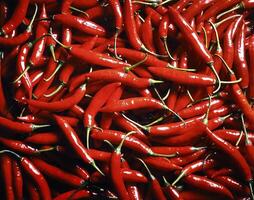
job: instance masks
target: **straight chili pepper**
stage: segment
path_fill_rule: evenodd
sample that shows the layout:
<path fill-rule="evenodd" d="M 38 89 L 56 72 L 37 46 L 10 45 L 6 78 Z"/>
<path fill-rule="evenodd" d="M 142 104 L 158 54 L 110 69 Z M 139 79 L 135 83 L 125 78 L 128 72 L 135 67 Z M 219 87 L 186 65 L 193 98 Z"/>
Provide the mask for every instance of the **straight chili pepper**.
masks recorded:
<path fill-rule="evenodd" d="M 10 156 L 5 154 L 2 154 L 0 159 L 1 165 L 1 171 L 4 182 L 5 188 L 5 195 L 6 199 L 10 200 L 14 200 L 15 198 L 13 185 L 12 178 L 13 177 L 12 170 L 12 160 Z"/>
<path fill-rule="evenodd" d="M 105 32 L 106 33 L 104 28 L 98 25 L 91 21 L 87 20 L 84 18 L 79 17 L 68 14 L 58 14 L 53 16 L 53 20 L 58 23 L 60 23 L 66 26 L 76 29 L 85 33 L 94 35 L 105 36 Z"/>
<path fill-rule="evenodd" d="M 22 172 L 20 167 L 16 160 L 12 159 L 12 171 L 13 177 L 12 179 L 14 187 L 15 199 L 20 200 L 24 199 L 23 198 L 23 181 L 24 183 L 23 179 Z"/>
<path fill-rule="evenodd" d="M 84 180 L 83 179 L 76 176 L 65 171 L 42 160 L 38 158 L 33 158 L 31 159 L 34 165 L 44 174 L 50 177 L 55 179 L 55 180 L 63 182 L 74 187 L 78 187 L 82 185 L 84 182 Z"/>

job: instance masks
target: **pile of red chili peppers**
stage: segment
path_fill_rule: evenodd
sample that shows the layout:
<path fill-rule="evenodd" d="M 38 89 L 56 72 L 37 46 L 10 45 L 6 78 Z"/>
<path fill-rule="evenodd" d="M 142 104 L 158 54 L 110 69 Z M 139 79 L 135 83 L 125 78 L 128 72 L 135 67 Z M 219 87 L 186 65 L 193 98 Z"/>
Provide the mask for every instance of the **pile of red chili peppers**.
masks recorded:
<path fill-rule="evenodd" d="M 15 200 L 51 200 L 97 199 L 142 200 L 254 200 L 254 47 L 253 18 L 254 0 L 248 0 L 60 0 L 0 0 L 0 187 L 0 199 Z"/>

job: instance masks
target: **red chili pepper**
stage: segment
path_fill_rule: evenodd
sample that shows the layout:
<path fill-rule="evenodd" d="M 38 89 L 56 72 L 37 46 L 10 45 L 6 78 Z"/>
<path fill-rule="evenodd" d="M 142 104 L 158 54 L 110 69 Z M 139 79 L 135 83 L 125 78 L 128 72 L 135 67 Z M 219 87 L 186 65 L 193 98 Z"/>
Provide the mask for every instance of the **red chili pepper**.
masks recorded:
<path fill-rule="evenodd" d="M 215 176 L 217 177 L 213 178 L 213 180 L 219 183 L 232 191 L 241 193 L 244 192 L 243 185 L 232 178 L 227 176 Z"/>
<path fill-rule="evenodd" d="M 40 199 L 40 195 L 38 190 L 37 187 L 31 182 L 33 181 L 27 180 L 25 185 L 28 193 L 29 198 L 32 200 L 38 200 Z"/>
<path fill-rule="evenodd" d="M 38 144 L 42 145 L 46 145 L 57 144 L 60 140 L 60 136 L 57 135 L 56 132 L 46 132 L 42 133 L 37 133 L 31 136 L 27 137 L 24 141 L 27 143 Z"/>
<path fill-rule="evenodd" d="M 140 34 L 141 39 L 144 44 L 148 49 L 149 50 L 152 52 L 156 52 L 156 50 L 154 46 L 153 35 L 153 29 L 152 25 L 151 18 L 150 16 L 147 16 L 144 23 L 143 23 L 141 27 L 140 32 L 141 36 Z"/>
<path fill-rule="evenodd" d="M 145 163 L 146 163 L 151 167 L 158 170 L 166 172 L 169 172 L 177 170 L 181 170 L 182 168 L 179 166 L 171 162 L 169 159 L 161 157 L 147 157 L 145 158 L 144 159 Z"/>
<path fill-rule="evenodd" d="M 85 163 L 90 164 L 97 170 L 100 172 L 99 168 L 98 168 L 93 159 L 89 154 L 86 149 L 83 145 L 79 138 L 77 134 L 69 124 L 62 118 L 56 115 L 54 115 L 54 120 L 55 118 L 56 122 L 64 135 L 70 144 L 73 148 L 76 153 Z"/>
<path fill-rule="evenodd" d="M 184 146 L 175 147 L 163 146 L 154 146 L 150 148 L 152 149 L 152 151 L 156 153 L 165 154 L 169 155 L 172 154 L 176 154 L 180 156 L 192 154 L 199 150 L 204 149 L 204 147 L 200 147 Z"/>
<path fill-rule="evenodd" d="M 155 177 L 153 174 L 152 176 L 152 174 L 144 161 L 140 159 L 138 159 L 144 166 L 146 169 L 148 173 L 151 180 L 150 183 L 151 184 L 150 188 L 152 191 L 153 196 L 155 199 L 166 200 L 166 198 L 158 181 Z"/>
<path fill-rule="evenodd" d="M 5 3 L 4 1 L 0 3 L 0 14 L 1 12 L 0 17 L 0 26 L 2 27 L 4 24 L 7 18 L 8 10 L 9 10 L 6 1 Z"/>
<path fill-rule="evenodd" d="M 114 90 L 115 90 L 122 85 L 119 83 L 110 83 L 112 84 L 108 84 L 101 88 L 94 96 L 90 102 L 88 106 L 85 111 L 83 118 L 83 124 L 86 129 L 87 129 L 86 134 L 87 144 L 87 148 L 89 148 L 89 138 L 91 129 L 96 125 L 96 123 L 95 118 L 100 109 L 110 97 Z"/>
<path fill-rule="evenodd" d="M 29 63 L 33 66 L 37 66 L 38 64 L 38 62 L 41 56 L 43 55 L 46 45 L 47 38 L 41 36 L 45 36 L 48 32 L 49 25 L 49 21 L 42 20 L 37 24 L 36 33 L 36 38 L 42 38 L 38 41 L 37 41 L 33 48 L 33 50 L 30 59 Z M 45 4 L 43 4 L 41 10 L 40 18 L 43 19 L 43 18 L 47 18 L 46 7 L 45 9 Z"/>
<path fill-rule="evenodd" d="M 8 139 L 2 137 L 1 136 L 0 141 L 1 144 L 9 149 L 16 151 L 20 153 L 29 154 L 27 155 L 35 154 L 39 152 L 38 149 L 36 149 L 18 140 L 14 140 Z"/>
<path fill-rule="evenodd" d="M 32 158 L 32 161 L 35 166 L 44 174 L 58 181 L 65 183 L 74 187 L 78 187 L 82 185 L 84 182 L 84 180 L 83 179 L 76 176 L 65 171 L 42 160 L 37 158 Z"/>
<path fill-rule="evenodd" d="M 208 128 L 205 129 L 207 137 L 212 141 L 214 142 L 217 147 L 228 155 L 232 160 L 241 172 L 241 173 L 246 181 L 249 183 L 251 189 L 252 187 L 253 178 L 251 172 L 250 167 L 243 156 L 241 154 L 236 148 L 222 139 L 220 138 L 210 130 Z M 252 196 L 254 195 L 252 194 L 251 194 Z"/>
<path fill-rule="evenodd" d="M 176 83 L 189 85 L 198 86 L 211 86 L 216 84 L 216 79 L 215 79 L 210 76 L 205 75 L 201 74 L 197 74 L 197 73 L 181 71 L 168 68 L 154 67 L 148 67 L 148 70 L 151 72 L 155 75 L 165 80 L 172 81 L 173 81 Z"/>
<path fill-rule="evenodd" d="M 205 11 L 205 13 L 198 19 L 197 24 L 201 23 L 202 22 L 207 20 L 213 16 L 215 16 L 222 11 L 226 9 L 235 5 L 241 1 L 242 0 L 226 0 L 228 1 L 221 2 L 217 1 Z"/>
<path fill-rule="evenodd" d="M 7 35 L 11 33 L 14 30 L 21 24 L 23 19 L 25 18 L 29 4 L 30 0 L 19 0 L 11 17 L 2 27 L 1 29 L 1 33 Z"/>
<path fill-rule="evenodd" d="M 54 199 L 55 200 L 65 200 L 69 198 L 76 199 L 87 198 L 91 198 L 93 196 L 90 191 L 82 189 L 83 190 L 79 191 L 75 189 L 73 190 L 71 190 L 57 195 Z"/>
<path fill-rule="evenodd" d="M 238 78 L 242 78 L 242 81 L 238 84 L 240 85 L 242 89 L 244 89 L 248 88 L 249 84 L 249 73 L 248 68 L 249 68 L 246 60 L 245 51 L 245 24 L 243 20 L 241 27 L 236 34 L 235 43 L 234 62 Z"/>
<path fill-rule="evenodd" d="M 21 169 L 19 165 L 16 160 L 12 159 L 12 169 L 13 179 L 12 179 L 14 187 L 15 199 L 20 200 L 24 199 L 23 198 L 23 178 Z"/>
<path fill-rule="evenodd" d="M 114 103 L 110 104 L 105 106 L 100 109 L 100 112 L 117 112 L 129 110 L 140 109 L 148 108 L 157 109 L 168 109 L 166 106 L 159 101 L 153 98 L 145 97 L 133 97 L 135 98 L 130 98 L 122 100 L 115 101 Z"/>
<path fill-rule="evenodd" d="M 123 200 L 130 200 L 128 192 L 124 183 L 124 181 L 123 177 L 121 173 L 121 157 L 122 157 L 121 153 L 121 149 L 126 138 L 131 134 L 133 134 L 133 132 L 129 132 L 131 133 L 126 134 L 123 138 L 119 145 L 116 149 L 112 154 L 110 160 L 110 177 L 113 185 L 115 189 L 118 194 L 119 198 Z"/>
<path fill-rule="evenodd" d="M 203 190 L 219 194 L 224 196 L 230 199 L 234 199 L 234 198 L 231 192 L 225 187 L 207 178 L 195 175 L 189 175 L 185 177 L 184 176 L 184 181 L 188 184 L 189 184 L 194 187 L 199 188 L 202 190 Z"/>
<path fill-rule="evenodd" d="M 76 29 L 85 33 L 95 35 L 104 36 L 106 32 L 104 28 L 91 21 L 87 20 L 84 18 L 79 17 L 68 14 L 58 14 L 53 16 L 53 20 L 57 22 L 57 23 L 61 23 L 63 25 Z"/>
<path fill-rule="evenodd" d="M 249 46 L 248 50 L 249 56 L 249 80 L 250 78 L 248 89 L 248 97 L 252 99 L 254 99 L 254 74 L 253 76 L 254 72 L 254 56 L 253 58 L 254 54 L 254 36 L 251 36 L 249 42 Z"/>
<path fill-rule="evenodd" d="M 4 181 L 5 193 L 5 198 L 7 199 L 14 200 L 15 198 L 14 190 L 12 180 L 13 176 L 12 169 L 12 160 L 9 155 L 3 154 L 2 154 L 0 158 L 1 164 L 1 173 Z"/>
<path fill-rule="evenodd" d="M 63 111 L 68 109 L 79 103 L 84 96 L 86 92 L 86 83 L 82 85 L 72 94 L 72 96 L 67 97 L 62 100 L 50 102 L 45 102 L 37 100 L 26 100 L 30 107 L 31 106 L 35 108 L 56 112 L 57 111 Z"/>
<path fill-rule="evenodd" d="M 163 175 L 164 184 L 165 182 L 165 187 L 163 188 L 165 193 L 166 193 L 169 198 L 173 200 L 183 200 L 183 198 L 182 198 L 180 193 L 178 192 L 176 188 L 175 188 L 169 183 L 168 182 L 164 176 Z"/>

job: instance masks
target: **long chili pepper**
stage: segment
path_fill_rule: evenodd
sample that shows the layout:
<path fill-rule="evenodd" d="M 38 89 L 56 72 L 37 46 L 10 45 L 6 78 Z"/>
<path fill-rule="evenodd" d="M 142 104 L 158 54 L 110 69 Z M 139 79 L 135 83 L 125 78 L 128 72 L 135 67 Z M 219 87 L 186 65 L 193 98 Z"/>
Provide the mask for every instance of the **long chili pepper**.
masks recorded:
<path fill-rule="evenodd" d="M 239 192 L 243 192 L 244 190 L 242 185 L 240 185 L 242 184 L 236 181 L 232 178 L 228 176 L 218 176 L 212 179 L 217 182 L 226 187 L 232 191 Z"/>
<path fill-rule="evenodd" d="M 186 108 L 178 112 L 178 113 L 183 119 L 187 118 L 187 119 L 195 116 L 205 114 L 205 113 L 209 106 L 210 106 L 210 110 L 212 110 L 216 109 L 220 107 L 224 104 L 224 101 L 220 99 L 213 99 L 212 99 L 210 104 L 209 101 L 209 100 L 204 101 L 196 104 L 192 106 Z"/>
<path fill-rule="evenodd" d="M 38 187 L 40 194 L 41 198 L 46 200 L 50 200 L 51 198 L 51 193 L 48 184 L 41 173 L 40 172 L 34 165 L 30 160 L 25 157 L 22 157 L 15 153 L 15 152 L 7 150 L 1 150 L 0 152 L 1 154 L 5 154 L 7 153 L 15 156 L 19 161 L 22 168 L 32 179 L 36 184 Z"/>
<path fill-rule="evenodd" d="M 202 61 L 208 65 L 211 69 L 216 77 L 218 86 L 214 92 L 215 93 L 219 90 L 221 86 L 221 82 L 219 77 L 214 68 L 214 61 L 211 54 L 210 53 L 206 47 L 204 47 L 204 46 L 200 40 L 196 32 L 186 21 L 180 14 L 178 11 L 171 7 L 169 7 L 168 10 L 169 17 L 171 17 L 173 21 L 180 30 L 184 37 L 186 41 L 187 42 L 188 42 L 190 46 L 192 46 L 193 51 L 200 57 Z"/>
<path fill-rule="evenodd" d="M 166 109 L 168 108 L 159 101 L 153 98 L 143 97 L 133 97 L 135 98 L 130 98 L 122 100 L 115 101 L 114 103 L 110 104 L 105 106 L 100 109 L 101 112 L 117 112 L 129 110 L 146 108 L 161 109 Z"/>
<path fill-rule="evenodd" d="M 23 178 L 21 169 L 19 165 L 16 160 L 12 159 L 12 175 L 13 175 L 12 179 L 14 187 L 15 199 L 20 200 L 24 199 L 23 198 Z"/>
<path fill-rule="evenodd" d="M 70 108 L 79 103 L 84 96 L 86 92 L 86 84 L 87 83 L 83 84 L 78 88 L 74 91 L 73 95 L 65 98 L 61 100 L 52 102 L 45 102 L 37 100 L 26 100 L 30 107 L 31 106 L 35 108 L 51 111 L 57 112 L 66 110 Z"/>
<path fill-rule="evenodd" d="M 40 196 L 37 186 L 35 185 L 36 184 L 31 181 L 33 180 L 27 180 L 25 183 L 25 188 L 28 194 L 28 197 L 32 200 L 39 200 L 40 198 Z"/>
<path fill-rule="evenodd" d="M 37 144 L 46 145 L 56 144 L 60 141 L 60 137 L 54 132 L 46 132 L 42 133 L 37 133 L 26 138 L 25 139 L 24 141 L 27 143 Z"/>
<path fill-rule="evenodd" d="M 112 84 L 108 84 L 103 87 L 96 93 L 86 109 L 83 118 L 83 124 L 86 129 L 86 143 L 88 150 L 89 148 L 89 138 L 91 129 L 95 126 L 96 122 L 95 123 L 95 118 L 100 109 L 106 102 L 109 98 L 113 92 L 115 90 L 122 85 L 120 84 L 122 83 L 110 83 Z"/>
<path fill-rule="evenodd" d="M 90 158 L 90 156 L 85 147 L 84 147 L 77 134 L 73 129 L 65 120 L 60 117 L 56 115 L 54 115 L 54 118 L 59 127 L 62 131 L 62 132 L 70 144 L 73 148 L 76 153 L 84 162 L 92 165 L 95 169 L 103 174 L 100 170 L 95 163 L 95 162 L 91 156 Z"/>
<path fill-rule="evenodd" d="M 2 26 L 1 31 L 0 33 L 3 34 L 7 35 L 11 33 L 14 30 L 21 24 L 23 19 L 25 18 L 29 4 L 30 0 L 19 0 L 17 4 L 13 13 L 12 14 L 11 18 Z"/>
<path fill-rule="evenodd" d="M 166 172 L 169 172 L 177 170 L 181 170 L 182 168 L 179 166 L 173 163 L 168 159 L 161 157 L 148 157 L 144 158 L 144 161 L 151 167 L 158 170 Z"/>
<path fill-rule="evenodd" d="M 124 183 L 124 180 L 121 173 L 121 149 L 126 138 L 136 132 L 128 132 L 123 138 L 119 145 L 112 154 L 110 160 L 110 172 L 111 176 L 110 177 L 118 195 L 120 199 L 125 200 L 130 200 L 128 192 Z"/>
<path fill-rule="evenodd" d="M 248 88 L 249 84 L 249 74 L 248 65 L 246 60 L 245 51 L 245 24 L 243 20 L 241 27 L 238 31 L 235 37 L 235 46 L 234 59 L 234 63 L 236 71 L 237 77 L 243 78 L 242 79 L 242 81 L 238 84 L 240 85 L 242 89 L 244 89 Z"/>
<path fill-rule="evenodd" d="M 248 50 L 249 58 L 249 81 L 248 92 L 248 96 L 252 101 L 254 98 L 254 75 L 253 77 L 254 71 L 254 56 L 253 58 L 254 54 L 254 36 L 251 36 L 249 40 L 249 46 Z"/>
<path fill-rule="evenodd" d="M 156 152 L 154 153 L 167 154 L 173 154 L 175 153 L 180 156 L 192 154 L 202 149 L 204 149 L 207 147 L 199 147 L 185 146 L 177 147 L 161 146 L 154 146 L 150 148 L 152 149 L 152 151 Z"/>
<path fill-rule="evenodd" d="M 199 74 L 191 72 L 187 72 L 176 70 L 169 68 L 168 68 L 148 67 L 148 70 L 158 77 L 164 79 L 164 80 L 173 81 L 177 83 L 182 84 L 197 86 L 211 86 L 216 84 L 216 79 L 213 78 L 213 77 L 201 74 Z"/>
<path fill-rule="evenodd" d="M 158 67 L 165 67 L 171 68 L 177 70 L 181 70 L 181 69 L 171 65 L 170 63 L 166 62 L 163 60 L 161 60 L 154 56 L 149 54 L 149 55 L 143 52 L 131 49 L 125 48 L 117 48 L 117 52 L 124 57 L 129 60 L 134 60 L 132 61 L 139 62 L 140 60 L 144 60 L 143 64 L 148 65 L 150 65 Z M 195 69 L 191 69 L 187 68 L 188 69 L 183 69 L 183 71 L 195 71 Z M 110 49 L 108 49 L 111 51 L 114 51 Z M 145 60 L 143 59 L 146 58 Z"/>
<path fill-rule="evenodd" d="M 254 161 L 254 146 L 252 142 L 249 138 L 249 136 L 246 129 L 244 121 L 244 117 L 242 113 L 241 118 L 243 125 L 243 130 L 245 134 L 245 144 L 244 148 L 246 153 L 247 159 L 248 162 L 253 165 Z"/>
<path fill-rule="evenodd" d="M 182 177 L 187 176 L 190 174 L 192 174 L 199 171 L 204 170 L 211 168 L 213 168 L 214 167 L 216 163 L 215 160 L 211 159 L 207 160 L 199 160 L 187 165 L 184 167 L 182 169 L 178 177 L 177 178 L 172 184 L 174 186 Z"/>
<path fill-rule="evenodd" d="M 62 182 L 72 186 L 74 187 L 78 187 L 81 186 L 84 181 L 83 179 L 78 177 L 74 175 L 64 171 L 61 169 L 46 162 L 38 158 L 33 158 L 31 159 L 33 163 L 42 173 L 55 179 Z"/>
<path fill-rule="evenodd" d="M 1 173 L 4 180 L 5 190 L 5 195 L 6 199 L 13 200 L 15 199 L 14 189 L 13 187 L 12 176 L 13 178 L 12 169 L 12 160 L 10 156 L 5 154 L 2 154 L 0 158 L 1 166 Z"/>
<path fill-rule="evenodd" d="M 99 70 L 81 75 L 80 74 L 77 80 L 76 78 L 76 82 L 78 82 L 82 80 L 84 80 L 84 78 L 88 78 L 92 80 L 102 80 L 110 82 L 120 82 L 124 85 L 129 86 L 135 88 L 146 88 L 154 84 L 158 83 L 162 83 L 162 81 L 144 78 L 140 78 L 133 76 L 135 75 L 125 73 L 117 70 L 111 69 L 104 69 L 100 70 Z"/>
<path fill-rule="evenodd" d="M 63 26 L 62 29 L 62 43 L 66 45 L 70 45 L 72 41 L 72 32 L 71 28 L 67 25 L 68 26 Z M 71 0 L 64 0 L 61 5 L 61 14 L 70 15 L 71 15 L 71 13 L 70 8 L 73 1 Z"/>
<path fill-rule="evenodd" d="M 220 184 L 217 183 L 207 178 L 196 175 L 189 175 L 185 177 L 184 176 L 184 181 L 188 184 L 192 185 L 191 186 L 199 188 L 203 190 L 219 194 L 224 196 L 230 199 L 234 199 L 234 198 L 231 192 L 225 187 Z"/>
<path fill-rule="evenodd" d="M 217 147 L 218 147 L 228 155 L 233 161 L 240 170 L 244 178 L 248 183 L 251 191 L 251 195 L 253 199 L 254 196 L 253 195 L 253 179 L 250 167 L 245 159 L 237 149 L 233 146 L 222 139 L 220 138 L 212 132 L 209 128 L 205 128 L 206 134 L 209 139 L 214 142 Z"/>
<path fill-rule="evenodd" d="M 34 131 L 40 128 L 48 127 L 50 125 L 44 124 L 46 125 L 37 125 L 30 123 L 23 123 L 15 121 L 10 120 L 6 118 L 0 117 L 0 127 L 4 128 L 4 129 L 12 131 L 16 133 L 29 133 Z"/>
<path fill-rule="evenodd" d="M 225 15 L 231 12 L 238 10 L 249 9 L 253 8 L 254 4 L 252 0 L 244 0 L 242 1 L 234 6 L 234 7 L 230 9 L 225 11 L 226 12 L 221 13 L 216 17 L 219 18 L 220 18 Z"/>
<path fill-rule="evenodd" d="M 53 39 L 57 41 L 57 43 L 61 44 L 61 46 L 69 50 L 68 51 L 68 52 L 75 57 L 83 61 L 91 64 L 100 65 L 105 67 L 114 68 L 124 68 L 129 66 L 130 65 L 123 62 L 113 58 L 105 54 L 99 53 L 96 52 L 91 50 L 87 51 L 86 49 L 82 48 L 82 45 L 80 48 L 80 45 L 75 45 L 65 46 L 55 39 L 55 38 Z"/>
<path fill-rule="evenodd" d="M 146 170 L 149 175 L 151 181 L 150 182 L 151 186 L 150 186 L 153 192 L 152 191 L 153 195 L 153 196 L 155 199 L 166 200 L 166 198 L 158 181 L 155 177 L 150 171 L 146 164 L 142 159 L 138 158 L 138 159 L 143 165 L 146 169 Z"/>
<path fill-rule="evenodd" d="M 1 144 L 9 149 L 14 150 L 20 153 L 29 154 L 27 155 L 35 154 L 39 152 L 38 149 L 36 149 L 18 140 L 14 140 L 8 139 L 2 137 L 1 136 L 0 141 Z"/>
<path fill-rule="evenodd" d="M 198 19 L 197 24 L 201 23 L 202 22 L 207 20 L 213 16 L 215 16 L 222 11 L 226 9 L 235 5 L 241 1 L 242 0 L 228 0 L 226 1 L 225 1 L 221 3 L 222 2 L 217 1 L 205 11 L 205 13 Z"/>
<path fill-rule="evenodd" d="M 239 85 L 239 84 L 236 83 L 231 86 L 231 90 L 230 90 L 232 95 L 233 95 L 235 103 L 236 103 L 245 115 L 247 119 L 249 122 L 253 122 L 254 111 L 252 109 L 250 104 L 249 104 L 247 99 Z M 228 67 L 227 62 L 226 64 L 224 60 L 222 60 L 223 62 L 230 74 L 230 80 L 234 81 L 235 79 L 236 81 L 236 77 L 233 71 Z"/>
<path fill-rule="evenodd" d="M 148 50 L 152 52 L 156 52 L 154 45 L 153 36 L 153 29 L 152 25 L 151 18 L 150 16 L 147 16 L 144 23 L 142 25 L 140 31 L 141 39 L 144 44 L 148 49 Z"/>
<path fill-rule="evenodd" d="M 167 155 L 154 153 L 148 145 L 147 145 L 137 138 L 133 136 L 129 136 L 125 139 L 124 146 L 125 146 L 136 152 L 138 152 L 142 154 L 153 156 L 161 156 L 168 157 L 175 156 L 175 154 Z M 107 140 L 113 144 L 117 144 L 118 143 L 122 140 L 125 134 L 119 131 L 111 130 L 101 130 L 93 129 L 92 132 L 91 137 L 95 140 L 97 140 L 102 141 Z"/>
<path fill-rule="evenodd" d="M 106 34 L 105 29 L 99 25 L 95 24 L 94 22 L 87 20 L 84 18 L 79 17 L 67 14 L 58 14 L 53 16 L 53 20 L 64 25 L 78 30 L 88 34 L 103 36 Z"/>
<path fill-rule="evenodd" d="M 66 200 L 71 198 L 74 199 L 89 198 L 90 198 L 94 195 L 88 190 L 83 189 L 81 190 L 77 190 L 73 189 L 75 190 L 71 190 L 57 195 L 54 199 L 55 200 Z"/>
<path fill-rule="evenodd" d="M 32 54 L 31 55 L 29 63 L 33 66 L 37 66 L 38 64 L 39 59 L 43 54 L 45 49 L 46 43 L 47 38 L 42 36 L 48 33 L 49 21 L 45 21 L 41 20 L 37 25 L 36 32 L 36 38 L 42 38 L 38 41 L 37 41 L 33 48 Z M 40 18 L 47 18 L 46 7 L 45 9 L 45 4 L 43 4 L 41 10 Z"/>
<path fill-rule="evenodd" d="M 180 193 L 175 189 L 177 188 L 175 188 L 168 182 L 164 176 L 163 175 L 163 179 L 164 181 L 165 187 L 163 188 L 165 193 L 166 193 L 167 197 L 168 195 L 170 199 L 175 200 L 183 200 L 183 198 L 182 198 Z"/>
<path fill-rule="evenodd" d="M 221 168 L 221 169 L 214 171 L 210 176 L 208 173 L 208 176 L 212 178 L 212 179 L 217 176 L 225 176 L 232 175 L 233 170 L 230 168 Z"/>
<path fill-rule="evenodd" d="M 188 21 L 189 21 L 200 13 L 204 10 L 210 6 L 214 3 L 214 0 L 197 0 L 199 1 L 195 1 L 195 3 L 194 3 L 185 10 L 182 16 Z"/>

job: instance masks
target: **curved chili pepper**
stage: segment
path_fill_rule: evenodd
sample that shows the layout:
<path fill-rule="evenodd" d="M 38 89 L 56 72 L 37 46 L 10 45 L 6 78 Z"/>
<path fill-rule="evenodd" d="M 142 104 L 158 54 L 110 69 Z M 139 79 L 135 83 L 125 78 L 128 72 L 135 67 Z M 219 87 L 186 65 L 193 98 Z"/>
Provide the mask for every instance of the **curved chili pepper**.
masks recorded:
<path fill-rule="evenodd" d="M 6 35 L 10 34 L 13 30 L 14 30 L 21 24 L 23 19 L 25 18 L 29 4 L 30 0 L 19 0 L 11 17 L 2 27 L 0 32 Z"/>
<path fill-rule="evenodd" d="M 163 175 L 164 184 L 165 182 L 165 187 L 163 188 L 169 198 L 173 200 L 183 200 L 183 199 L 180 194 L 176 189 L 177 188 L 175 188 L 169 183 L 168 182 L 164 176 Z"/>
<path fill-rule="evenodd" d="M 137 138 L 133 136 L 129 136 L 125 139 L 124 146 L 125 146 L 136 152 L 138 152 L 142 154 L 154 156 L 173 156 L 175 155 L 171 155 L 157 154 L 152 151 L 150 147 Z M 101 130 L 93 129 L 92 132 L 91 137 L 96 140 L 102 141 L 107 140 L 111 142 L 112 144 L 116 144 L 120 142 L 123 138 L 125 134 L 119 131 L 113 130 Z"/>
<path fill-rule="evenodd" d="M 242 184 L 238 182 L 232 178 L 227 176 L 217 176 L 213 178 L 213 180 L 219 183 L 232 191 L 239 192 L 243 192 L 244 190 Z"/>
<path fill-rule="evenodd" d="M 97 166 L 94 161 L 90 156 L 86 149 L 83 145 L 76 133 L 70 125 L 62 118 L 56 115 L 53 116 L 62 132 L 70 144 L 73 148 L 76 153 L 85 163 L 90 164 L 97 170 L 102 173 Z"/>
<path fill-rule="evenodd" d="M 58 111 L 63 111 L 68 109 L 79 103 L 84 96 L 86 92 L 86 83 L 77 88 L 74 92 L 72 96 L 67 97 L 62 100 L 50 102 L 45 102 L 37 100 L 26 100 L 30 107 L 31 106 L 35 108 L 51 111 L 57 112 Z"/>
<path fill-rule="evenodd" d="M 144 162 L 148 164 L 149 166 L 153 168 L 161 171 L 168 172 L 177 170 L 181 170 L 183 168 L 173 163 L 168 159 L 160 157 L 146 157 L 145 159 L 144 157 Z"/>
<path fill-rule="evenodd" d="M 204 170 L 215 167 L 216 163 L 214 159 L 211 159 L 207 160 L 199 160 L 187 165 L 184 167 L 182 169 L 178 177 L 177 178 L 172 184 L 174 186 L 182 177 L 187 176 L 196 172 L 198 172 L 202 170 Z"/>
<path fill-rule="evenodd" d="M 148 49 L 149 50 L 152 52 L 156 52 L 154 45 L 153 36 L 153 29 L 150 15 L 146 17 L 145 21 L 142 25 L 140 29 L 141 39 L 144 44 Z"/>
<path fill-rule="evenodd" d="M 218 147 L 228 155 L 233 160 L 236 165 L 240 170 L 242 175 L 243 175 L 245 180 L 249 183 L 250 187 L 250 189 L 252 189 L 252 185 L 253 179 L 250 167 L 245 159 L 237 149 L 233 146 L 217 136 L 217 135 L 212 132 L 209 128 L 205 128 L 206 134 L 209 139 L 214 142 L 217 147 Z M 251 195 L 253 196 L 253 192 Z"/>
<path fill-rule="evenodd" d="M 83 124 L 86 129 L 87 129 L 86 134 L 87 144 L 87 148 L 89 148 L 89 138 L 91 129 L 95 126 L 96 122 L 95 123 L 95 118 L 100 109 L 105 103 L 109 98 L 113 92 L 115 90 L 122 85 L 120 84 L 122 83 L 110 83 L 112 84 L 108 84 L 103 87 L 96 93 L 86 109 L 83 118 Z"/>

